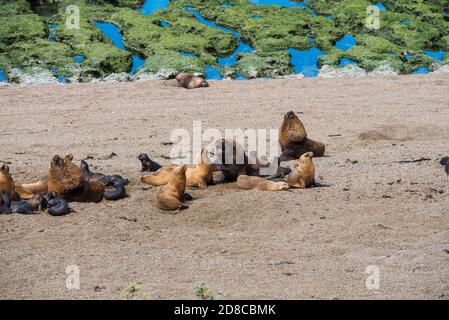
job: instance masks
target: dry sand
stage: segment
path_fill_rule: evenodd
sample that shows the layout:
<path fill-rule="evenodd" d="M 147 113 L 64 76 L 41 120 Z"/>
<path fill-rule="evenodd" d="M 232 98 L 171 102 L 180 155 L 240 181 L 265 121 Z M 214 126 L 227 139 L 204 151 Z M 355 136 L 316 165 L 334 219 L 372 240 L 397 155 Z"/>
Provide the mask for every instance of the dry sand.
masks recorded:
<path fill-rule="evenodd" d="M 211 88 L 188 90 L 171 87 L 160 81 L 117 84 L 89 84 L 0 87 L 0 161 L 9 162 L 16 182 L 30 181 L 44 174 L 54 153 L 73 153 L 77 162 L 89 156 L 96 158 L 89 161 L 96 171 L 126 175 L 132 179 L 127 200 L 97 204 L 71 204 L 76 213 L 61 217 L 52 217 L 45 213 L 27 216 L 17 214 L 0 216 L 0 298 L 37 298 L 116 299 L 129 282 L 136 282 L 153 298 L 193 298 L 192 290 L 198 282 L 205 281 L 213 292 L 228 298 L 332 298 L 349 299 L 356 298 L 449 299 L 449 180 L 439 162 L 440 157 L 449 153 L 449 75 L 435 75 L 329 79 L 229 81 L 211 82 Z M 331 187 L 273 193 L 237 190 L 234 183 L 189 192 L 195 199 L 189 209 L 175 215 L 161 213 L 151 205 L 156 188 L 143 188 L 139 180 L 140 163 L 135 156 L 145 151 L 164 164 L 171 147 L 161 143 L 168 141 L 173 128 L 191 128 L 193 120 L 203 120 L 203 127 L 230 128 L 278 128 L 285 111 L 300 112 L 310 137 L 327 143 L 327 157 L 315 159 L 318 180 Z M 66 290 L 66 269 L 68 265 L 79 265 L 81 274 L 81 290 Z M 380 289 L 367 290 L 365 268 L 376 264 L 380 271 Z M 415 159 L 428 156 L 432 161 L 402 164 L 397 161 Z M 98 160 L 114 151 L 119 156 L 109 160 Z"/>

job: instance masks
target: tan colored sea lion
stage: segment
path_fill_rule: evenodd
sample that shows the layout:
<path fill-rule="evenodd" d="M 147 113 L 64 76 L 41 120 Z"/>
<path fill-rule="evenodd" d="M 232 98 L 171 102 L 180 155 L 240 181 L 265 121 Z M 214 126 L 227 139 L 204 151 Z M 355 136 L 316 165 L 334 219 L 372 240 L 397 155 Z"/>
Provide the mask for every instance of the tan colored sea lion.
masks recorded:
<path fill-rule="evenodd" d="M 237 184 L 240 189 L 248 190 L 267 191 L 276 191 L 287 190 L 290 186 L 285 182 L 277 182 L 265 179 L 261 177 L 254 176 L 240 175 L 237 179 Z"/>
<path fill-rule="evenodd" d="M 201 77 L 194 76 L 193 74 L 189 73 L 181 73 L 176 76 L 176 79 L 178 83 L 178 87 L 183 87 L 189 89 L 193 89 L 203 87 L 209 87 L 209 85 L 207 81 Z"/>
<path fill-rule="evenodd" d="M 313 152 L 306 152 L 300 156 L 298 166 L 288 175 L 287 180 L 289 186 L 295 188 L 299 188 L 304 189 L 313 185 L 315 181 L 315 167 L 313 161 Z"/>
<path fill-rule="evenodd" d="M 0 168 L 0 192 L 2 192 L 6 193 L 10 200 L 12 200 L 16 198 L 15 186 L 14 181 L 10 173 L 10 171 L 9 166 L 3 164 Z M 3 200 L 0 196 L 0 205 L 3 204 Z"/>
<path fill-rule="evenodd" d="M 154 202 L 156 207 L 162 210 L 167 211 L 171 211 L 185 209 L 189 207 L 184 202 L 185 196 L 184 196 L 186 184 L 186 171 L 187 169 L 185 165 L 181 165 L 174 168 L 170 175 L 168 183 L 160 188 L 156 194 L 155 200 Z"/>
<path fill-rule="evenodd" d="M 213 176 L 214 166 L 210 162 L 208 158 L 204 148 L 198 156 L 198 163 L 195 167 L 186 169 L 186 186 L 191 187 L 197 187 L 201 189 L 205 189 L 209 185 L 213 184 Z M 157 171 L 156 171 L 154 175 L 146 175 L 141 178 L 141 182 L 154 186 L 159 186 L 167 184 L 170 178 L 172 172 L 178 165 L 173 164 L 163 167 Z"/>
<path fill-rule="evenodd" d="M 313 152 L 316 157 L 320 157 L 324 155 L 325 151 L 325 146 L 323 143 L 307 138 L 307 133 L 300 119 L 295 114 L 293 111 L 288 111 L 285 116 L 279 132 L 279 143 L 281 147 L 282 153 L 280 157 L 281 161 L 286 161 L 296 159 L 306 152 Z"/>
<path fill-rule="evenodd" d="M 82 170 L 72 162 L 73 158 L 71 154 L 62 158 L 58 155 L 54 156 L 51 163 L 48 174 L 48 191 L 55 193 L 58 198 L 64 199 L 70 202 L 100 202 L 103 198 L 105 190 L 104 185 L 98 181 L 85 179 Z"/>

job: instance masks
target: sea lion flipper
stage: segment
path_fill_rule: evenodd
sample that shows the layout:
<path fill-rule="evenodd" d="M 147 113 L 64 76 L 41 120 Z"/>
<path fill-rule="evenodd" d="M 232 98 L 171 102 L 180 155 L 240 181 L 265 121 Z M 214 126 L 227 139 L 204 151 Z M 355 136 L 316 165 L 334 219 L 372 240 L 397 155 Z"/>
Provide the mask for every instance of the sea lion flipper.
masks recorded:
<path fill-rule="evenodd" d="M 26 190 L 22 187 L 20 186 L 15 186 L 15 191 L 19 198 L 24 199 L 30 199 L 34 197 L 34 195 L 33 193 Z"/>

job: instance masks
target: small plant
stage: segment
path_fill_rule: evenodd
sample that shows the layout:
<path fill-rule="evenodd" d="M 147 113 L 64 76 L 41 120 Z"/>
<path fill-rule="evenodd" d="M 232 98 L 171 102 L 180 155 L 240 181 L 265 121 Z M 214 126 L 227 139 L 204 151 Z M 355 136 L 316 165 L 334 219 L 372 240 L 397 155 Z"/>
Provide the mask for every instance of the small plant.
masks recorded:
<path fill-rule="evenodd" d="M 209 287 L 203 282 L 199 282 L 194 289 L 194 295 L 197 300 L 222 300 L 222 297 L 219 295 L 215 295 L 211 292 L 210 291 Z"/>
<path fill-rule="evenodd" d="M 140 288 L 137 283 L 130 283 L 124 291 L 123 291 L 121 295 L 121 299 L 126 300 L 149 300 L 150 298 L 149 294 L 144 292 L 140 298 L 137 293 L 140 289 Z"/>

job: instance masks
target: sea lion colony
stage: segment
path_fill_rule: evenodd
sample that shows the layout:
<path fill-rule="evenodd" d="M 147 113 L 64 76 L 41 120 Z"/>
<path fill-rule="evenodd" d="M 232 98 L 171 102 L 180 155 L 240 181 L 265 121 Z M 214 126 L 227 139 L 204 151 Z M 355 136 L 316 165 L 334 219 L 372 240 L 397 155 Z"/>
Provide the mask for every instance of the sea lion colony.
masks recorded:
<path fill-rule="evenodd" d="M 165 211 L 175 211 L 188 208 L 192 197 L 185 192 L 186 187 L 204 189 L 216 183 L 237 182 L 237 187 L 246 190 L 271 191 L 280 191 L 296 188 L 304 189 L 315 186 L 315 167 L 313 161 L 314 156 L 324 156 L 325 144 L 307 138 L 307 134 L 303 124 L 291 110 L 284 117 L 279 136 L 282 153 L 280 157 L 274 160 L 278 166 L 275 174 L 263 177 L 261 173 L 264 167 L 255 154 L 247 155 L 241 146 L 234 140 L 216 140 L 216 154 L 219 164 L 212 163 L 203 147 L 196 166 L 192 167 L 173 164 L 163 166 L 152 160 L 145 152 L 136 157 L 141 163 L 141 172 L 151 172 L 141 177 L 141 182 L 159 187 L 153 202 L 156 207 Z M 62 157 L 55 155 L 51 161 L 47 174 L 37 182 L 25 184 L 16 184 L 7 165 L 0 167 L 0 214 L 8 214 L 12 213 L 29 214 L 47 209 L 48 213 L 55 216 L 65 215 L 72 212 L 68 202 L 88 202 L 113 201 L 126 197 L 126 186 L 129 182 L 127 178 L 117 175 L 108 175 L 91 171 L 87 162 L 83 159 L 79 167 L 73 163 L 73 154 Z M 291 170 L 280 166 L 280 162 L 292 159 L 298 160 L 297 166 Z M 449 157 L 445 157 L 440 161 L 449 175 Z M 232 162 L 225 163 L 225 154 L 232 150 Z M 243 155 L 243 164 L 237 161 L 236 156 L 239 150 Z M 257 161 L 248 161 L 254 157 Z M 215 172 L 218 178 L 212 177 Z"/>

